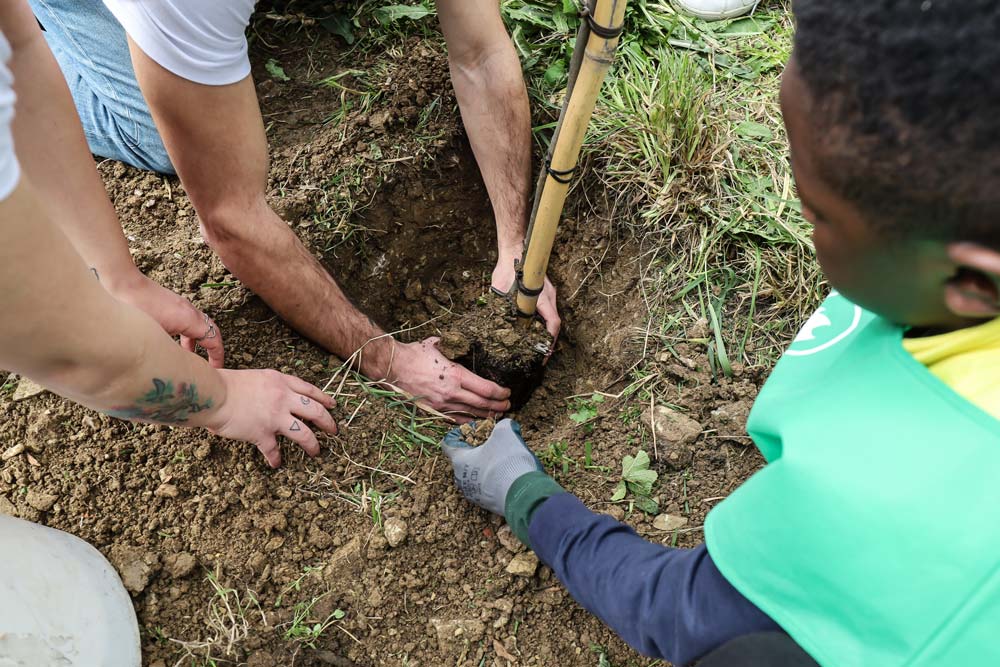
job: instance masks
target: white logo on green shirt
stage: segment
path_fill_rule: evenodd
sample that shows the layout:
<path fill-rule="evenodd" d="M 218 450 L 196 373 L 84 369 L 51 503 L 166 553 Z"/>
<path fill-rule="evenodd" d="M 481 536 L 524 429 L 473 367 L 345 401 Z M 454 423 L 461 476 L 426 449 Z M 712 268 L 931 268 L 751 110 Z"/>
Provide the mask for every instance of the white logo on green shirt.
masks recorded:
<path fill-rule="evenodd" d="M 833 291 L 828 299 L 824 303 L 805 323 L 786 353 L 792 356 L 805 356 L 815 354 L 834 346 L 846 338 L 858 327 L 863 313 L 862 309 Z"/>

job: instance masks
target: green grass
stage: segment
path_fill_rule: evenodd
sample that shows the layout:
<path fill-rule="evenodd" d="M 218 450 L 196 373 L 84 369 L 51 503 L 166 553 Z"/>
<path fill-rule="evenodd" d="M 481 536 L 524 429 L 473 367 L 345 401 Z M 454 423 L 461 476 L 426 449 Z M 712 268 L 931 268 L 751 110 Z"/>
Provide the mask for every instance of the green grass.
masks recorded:
<path fill-rule="evenodd" d="M 283 635 L 285 640 L 298 642 L 310 648 L 316 649 L 316 644 L 328 628 L 346 616 L 344 611 L 336 609 L 324 618 L 316 617 L 315 612 L 315 606 L 329 593 L 298 602 L 294 607 L 292 620 L 288 623 Z"/>
<path fill-rule="evenodd" d="M 154 637 L 159 641 L 167 640 L 179 649 L 179 658 L 175 664 L 190 667 L 212 667 L 223 664 L 232 664 L 233 658 L 238 656 L 244 641 L 250 636 L 252 623 L 258 615 L 263 622 L 263 613 L 255 595 L 248 590 L 241 594 L 236 589 L 222 583 L 221 572 L 212 570 L 205 577 L 212 591 L 207 609 L 197 616 L 204 622 L 206 634 L 201 640 L 184 641 L 173 638 L 166 638 L 162 628 L 156 628 Z"/>

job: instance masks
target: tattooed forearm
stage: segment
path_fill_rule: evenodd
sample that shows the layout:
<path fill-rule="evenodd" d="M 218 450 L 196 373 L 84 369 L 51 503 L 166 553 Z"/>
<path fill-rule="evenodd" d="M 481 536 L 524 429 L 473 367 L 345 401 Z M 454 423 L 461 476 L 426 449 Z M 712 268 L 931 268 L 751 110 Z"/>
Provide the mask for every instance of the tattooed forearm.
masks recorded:
<path fill-rule="evenodd" d="M 111 416 L 128 420 L 137 420 L 169 424 L 182 424 L 188 421 L 190 415 L 214 407 L 211 398 L 201 400 L 196 384 L 179 383 L 176 390 L 172 381 L 154 378 L 152 390 L 137 399 L 133 405 L 114 408 L 106 412 Z"/>

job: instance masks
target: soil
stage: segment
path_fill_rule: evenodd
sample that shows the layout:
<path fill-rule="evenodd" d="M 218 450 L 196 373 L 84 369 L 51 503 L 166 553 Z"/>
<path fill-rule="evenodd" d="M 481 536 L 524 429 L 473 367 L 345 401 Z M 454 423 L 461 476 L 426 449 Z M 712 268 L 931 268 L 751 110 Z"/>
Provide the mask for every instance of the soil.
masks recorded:
<path fill-rule="evenodd" d="M 439 348 L 446 357 L 463 365 L 483 377 L 509 389 L 512 409 L 517 410 L 523 407 L 542 380 L 547 359 L 554 342 L 539 318 L 525 320 L 519 317 L 510 298 L 491 292 L 477 298 L 473 304 L 466 304 L 453 315 L 449 314 L 446 324 L 441 324 L 442 334 Z"/>
<path fill-rule="evenodd" d="M 491 435 L 496 424 L 496 420 L 481 420 L 465 424 L 460 427 L 463 441 L 473 447 L 478 447 L 485 443 Z"/>
<path fill-rule="evenodd" d="M 225 337 L 229 367 L 274 367 L 337 391 L 341 435 L 322 439 L 323 454 L 314 460 L 285 443 L 283 467 L 271 471 L 254 448 L 226 442 L 201 431 L 126 423 L 79 407 L 47 393 L 17 401 L 0 393 L 0 450 L 15 452 L 0 462 L 0 510 L 79 535 L 110 557 L 132 591 L 142 633 L 144 665 L 202 665 L 207 655 L 224 664 L 322 666 L 522 665 L 592 667 L 601 646 L 615 666 L 648 664 L 570 598 L 548 568 L 535 566 L 498 519 L 463 501 L 435 444 L 448 427 L 340 372 L 341 361 L 296 334 L 230 275 L 201 239 L 195 214 L 178 182 L 105 161 L 100 167 L 141 269 L 212 315 Z M 351 109 L 340 122 L 326 122 L 343 101 L 343 91 L 312 83 L 337 72 L 367 66 L 321 33 L 314 47 L 298 33 L 255 46 L 255 76 L 272 147 L 271 200 L 363 309 L 384 326 L 414 338 L 445 333 L 438 317 L 488 295 L 495 240 L 488 199 L 460 129 L 443 54 L 436 41 L 411 40 L 391 62 L 373 110 Z M 699 330 L 665 350 L 653 344 L 640 288 L 641 252 L 601 211 L 584 215 L 571 206 L 554 248 L 551 275 L 559 290 L 564 328 L 540 386 L 515 416 L 522 422 L 525 439 L 560 483 L 594 509 L 617 516 L 653 541 L 695 546 L 707 512 L 763 463 L 742 429 L 762 375 L 738 369 L 733 379 L 712 378 Z M 687 518 L 687 526 L 666 535 L 628 501 L 610 503 L 623 456 L 646 449 L 661 477 L 654 490 L 662 512 Z M 684 440 L 654 439 L 650 422 L 667 403 L 694 423 Z M 277 57 L 291 81 L 272 81 L 261 64 Z M 653 358 L 639 380 L 630 372 L 644 356 Z M 353 182 L 333 182 L 333 175 L 355 169 Z M 423 120 L 420 110 L 436 99 L 438 112 Z M 594 412 L 585 422 L 570 418 L 584 407 Z M 364 208 L 343 209 L 344 202 L 361 201 Z"/>

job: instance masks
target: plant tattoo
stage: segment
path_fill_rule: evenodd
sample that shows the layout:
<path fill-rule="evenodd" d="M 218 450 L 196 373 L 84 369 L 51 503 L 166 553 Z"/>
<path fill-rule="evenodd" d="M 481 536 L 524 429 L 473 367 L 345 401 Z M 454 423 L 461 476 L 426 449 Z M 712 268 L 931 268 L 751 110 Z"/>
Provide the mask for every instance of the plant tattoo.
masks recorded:
<path fill-rule="evenodd" d="M 134 405 L 114 408 L 106 412 L 111 416 L 123 419 L 147 421 L 168 424 L 181 424 L 187 422 L 190 415 L 213 407 L 213 402 L 211 398 L 200 400 L 196 384 L 180 383 L 176 390 L 172 381 L 153 378 L 153 389 L 136 400 Z"/>

